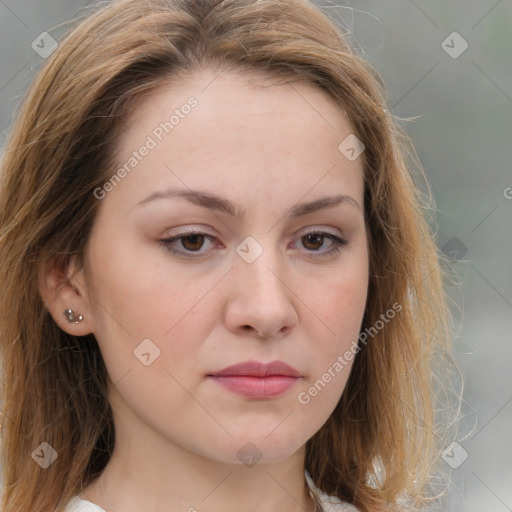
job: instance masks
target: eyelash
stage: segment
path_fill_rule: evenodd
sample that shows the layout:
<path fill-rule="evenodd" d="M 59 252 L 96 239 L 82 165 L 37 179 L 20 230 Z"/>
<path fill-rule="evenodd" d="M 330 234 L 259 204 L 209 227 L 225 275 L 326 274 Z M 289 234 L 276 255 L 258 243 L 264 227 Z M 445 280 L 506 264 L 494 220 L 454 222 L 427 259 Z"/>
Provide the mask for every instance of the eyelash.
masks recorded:
<path fill-rule="evenodd" d="M 214 237 L 205 233 L 198 231 L 191 231 L 166 239 L 160 240 L 161 245 L 166 250 L 172 253 L 191 258 L 200 258 L 205 253 L 199 253 L 198 251 L 180 250 L 171 247 L 171 244 L 176 241 L 185 239 L 191 236 L 202 236 L 213 242 L 215 239 Z M 330 249 L 324 252 L 312 251 L 312 254 L 319 252 L 313 256 L 307 256 L 311 258 L 323 258 L 334 257 L 338 255 L 344 247 L 348 244 L 347 240 L 341 238 L 331 233 L 319 231 L 313 231 L 303 234 L 299 239 L 312 235 L 317 235 L 324 239 L 326 238 L 332 241 L 333 243 Z"/>

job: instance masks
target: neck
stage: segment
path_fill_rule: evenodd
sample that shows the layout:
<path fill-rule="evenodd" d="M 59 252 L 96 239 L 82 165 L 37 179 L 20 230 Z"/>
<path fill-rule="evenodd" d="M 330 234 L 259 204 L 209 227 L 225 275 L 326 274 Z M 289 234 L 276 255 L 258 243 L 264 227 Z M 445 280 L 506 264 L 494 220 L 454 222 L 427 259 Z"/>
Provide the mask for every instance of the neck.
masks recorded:
<path fill-rule="evenodd" d="M 305 484 L 303 464 L 299 453 L 284 462 L 246 467 L 242 465 L 225 464 L 206 460 L 199 461 L 196 456 L 190 454 L 186 457 L 173 457 L 167 462 L 162 459 L 156 464 L 148 464 L 149 458 L 142 457 L 134 450 L 124 451 L 116 450 L 101 476 L 82 491 L 80 497 L 112 512 L 134 512 L 142 510 L 153 512 L 195 512 L 199 511 L 222 512 L 229 510 L 260 512 L 280 512 L 284 510 L 291 512 L 314 512 L 316 509 Z"/>
<path fill-rule="evenodd" d="M 297 452 L 277 462 L 256 464 L 249 466 L 214 460 L 170 441 L 154 431 L 143 421 L 134 428 L 132 423 L 130 428 L 123 427 L 123 422 L 116 422 L 116 446 L 109 462 L 101 475 L 79 493 L 80 498 L 94 503 L 103 509 L 113 512 L 139 512 L 143 510 L 150 512 L 224 512 L 228 510 L 259 512 L 313 512 L 317 510 L 306 483 L 304 471 L 305 447 L 301 447 Z"/>

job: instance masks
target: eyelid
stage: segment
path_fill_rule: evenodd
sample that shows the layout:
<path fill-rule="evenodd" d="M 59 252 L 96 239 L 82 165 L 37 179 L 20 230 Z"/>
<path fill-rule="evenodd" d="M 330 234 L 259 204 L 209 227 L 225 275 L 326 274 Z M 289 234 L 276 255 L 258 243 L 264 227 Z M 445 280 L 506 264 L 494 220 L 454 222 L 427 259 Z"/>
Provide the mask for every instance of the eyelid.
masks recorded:
<path fill-rule="evenodd" d="M 313 233 L 318 233 L 327 234 L 335 236 L 342 238 L 343 234 L 340 229 L 328 226 L 318 226 L 312 225 L 314 226 L 308 226 L 300 230 L 293 235 L 296 237 L 301 237 Z M 337 232 L 327 231 L 330 229 L 337 231 Z"/>
<path fill-rule="evenodd" d="M 206 226 L 202 225 L 185 225 L 187 226 L 173 228 L 173 230 L 168 230 L 166 231 L 181 230 L 169 235 L 164 238 L 171 238 L 179 236 L 185 236 L 189 234 L 201 234 L 213 237 L 216 237 L 217 235 L 208 231 L 210 228 Z"/>

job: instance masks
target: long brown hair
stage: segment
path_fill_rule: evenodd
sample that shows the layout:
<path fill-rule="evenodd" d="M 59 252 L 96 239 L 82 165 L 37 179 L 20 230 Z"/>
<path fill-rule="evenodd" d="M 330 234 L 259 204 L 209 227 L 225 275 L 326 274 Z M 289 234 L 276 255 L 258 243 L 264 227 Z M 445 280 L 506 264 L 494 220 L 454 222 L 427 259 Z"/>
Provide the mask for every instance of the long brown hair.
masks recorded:
<path fill-rule="evenodd" d="M 434 363 L 449 354 L 449 321 L 436 248 L 425 212 L 429 202 L 428 189 L 420 193 L 422 173 L 410 141 L 389 110 L 384 86 L 377 72 L 352 49 L 338 27 L 315 6 L 303 0 L 119 0 L 95 8 L 61 41 L 57 50 L 47 59 L 25 98 L 5 147 L 0 196 L 0 338 L 3 363 L 2 402 L 2 432 L 4 480 L 3 512 L 54 512 L 101 473 L 110 457 L 116 438 L 107 394 L 107 373 L 94 335 L 75 337 L 60 330 L 48 312 L 38 292 L 37 269 L 48 260 L 64 266 L 71 255 L 82 259 L 98 203 L 93 191 L 107 181 L 117 167 L 113 157 L 125 113 L 135 99 L 168 81 L 206 67 L 260 72 L 283 82 L 304 79 L 326 91 L 348 115 L 357 136 L 364 144 L 365 215 L 369 233 L 370 263 L 369 295 L 361 331 L 371 330 L 394 303 L 401 305 L 400 313 L 360 345 L 343 396 L 325 425 L 306 444 L 306 467 L 318 489 L 357 506 L 361 511 L 398 510 L 405 501 L 409 510 L 420 507 L 429 496 L 430 480 L 439 457 L 440 431 L 436 429 Z M 44 470 L 30 456 L 42 441 L 51 445 L 59 454 L 56 462 Z"/>

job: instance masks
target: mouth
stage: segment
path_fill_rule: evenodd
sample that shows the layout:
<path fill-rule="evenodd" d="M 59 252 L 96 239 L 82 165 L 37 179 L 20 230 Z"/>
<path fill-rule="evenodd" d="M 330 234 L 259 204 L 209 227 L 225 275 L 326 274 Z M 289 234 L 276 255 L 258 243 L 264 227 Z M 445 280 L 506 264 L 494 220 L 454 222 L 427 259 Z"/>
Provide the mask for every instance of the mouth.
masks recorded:
<path fill-rule="evenodd" d="M 281 396 L 303 378 L 299 371 L 284 362 L 276 361 L 267 364 L 254 361 L 248 361 L 227 367 L 222 370 L 208 375 L 210 379 L 220 385 L 225 389 L 239 395 L 254 399 L 266 399 Z"/>

